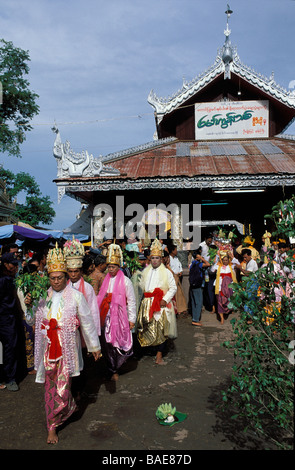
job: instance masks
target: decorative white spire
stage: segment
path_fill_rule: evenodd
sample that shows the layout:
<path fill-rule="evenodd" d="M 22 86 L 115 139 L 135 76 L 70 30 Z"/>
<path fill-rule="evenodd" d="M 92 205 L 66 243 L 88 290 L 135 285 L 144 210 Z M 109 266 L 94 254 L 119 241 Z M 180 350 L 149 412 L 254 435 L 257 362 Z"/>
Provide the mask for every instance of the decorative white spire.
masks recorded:
<path fill-rule="evenodd" d="M 227 3 L 227 10 L 225 12 L 227 16 L 227 27 L 225 31 L 224 32 L 225 36 L 228 37 L 230 35 L 231 31 L 229 28 L 229 20 L 230 16 L 233 12 L 230 8 L 230 7 Z"/>
<path fill-rule="evenodd" d="M 230 64 L 233 60 L 233 52 L 230 39 L 230 35 L 231 31 L 229 28 L 229 21 L 230 15 L 234 12 L 230 9 L 229 5 L 227 5 L 227 9 L 225 12 L 227 16 L 227 21 L 226 30 L 224 31 L 225 37 L 225 42 L 222 51 L 222 59 L 225 65 L 224 78 L 225 79 L 230 78 Z"/>

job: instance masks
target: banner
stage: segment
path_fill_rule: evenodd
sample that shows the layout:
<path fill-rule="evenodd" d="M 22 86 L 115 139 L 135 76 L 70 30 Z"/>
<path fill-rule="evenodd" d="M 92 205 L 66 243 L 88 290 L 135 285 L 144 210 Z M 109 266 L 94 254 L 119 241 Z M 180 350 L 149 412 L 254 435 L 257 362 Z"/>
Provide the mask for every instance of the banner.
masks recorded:
<path fill-rule="evenodd" d="M 195 140 L 206 140 L 258 138 L 269 138 L 269 101 L 241 101 L 237 102 L 229 101 L 224 102 L 195 103 Z"/>

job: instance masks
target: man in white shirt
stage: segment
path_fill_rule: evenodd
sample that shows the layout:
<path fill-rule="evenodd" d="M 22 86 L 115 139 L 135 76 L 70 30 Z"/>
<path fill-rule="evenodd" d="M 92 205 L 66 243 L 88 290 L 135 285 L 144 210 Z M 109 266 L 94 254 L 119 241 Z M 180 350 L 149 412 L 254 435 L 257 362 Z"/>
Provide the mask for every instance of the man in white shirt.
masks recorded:
<path fill-rule="evenodd" d="M 177 256 L 177 246 L 173 244 L 169 251 L 170 259 L 170 266 L 173 272 L 179 276 L 180 278 L 182 275 L 183 269 L 180 261 Z"/>
<path fill-rule="evenodd" d="M 183 268 L 181 263 L 177 255 L 177 245 L 172 245 L 169 250 L 170 267 L 173 271 L 176 284 L 177 288 L 177 291 L 175 296 L 177 313 L 178 315 L 182 314 L 184 317 L 187 313 L 187 302 L 181 285 L 183 273 Z"/>
<path fill-rule="evenodd" d="M 151 246 L 151 264 L 143 271 L 142 282 L 142 287 L 144 294 L 139 310 L 137 321 L 137 331 L 139 343 L 143 347 L 152 346 L 156 348 L 156 364 L 164 364 L 163 355 L 165 344 L 168 338 L 177 338 L 176 315 L 171 301 L 176 293 L 177 289 L 173 274 L 162 263 L 162 258 L 163 252 L 161 243 L 156 239 Z"/>
<path fill-rule="evenodd" d="M 256 261 L 251 257 L 252 253 L 250 249 L 243 249 L 242 251 L 243 261 L 246 263 L 246 267 L 244 268 L 240 265 L 236 265 L 236 268 L 240 269 L 240 270 L 243 275 L 248 276 L 252 273 L 256 272 L 258 270 L 258 266 Z"/>
<path fill-rule="evenodd" d="M 213 240 L 212 235 L 207 235 L 209 236 L 206 236 L 204 241 L 200 243 L 201 252 L 201 256 L 207 261 L 211 260 L 210 259 L 209 252 L 209 248 Z"/>
<path fill-rule="evenodd" d="M 94 291 L 93 287 L 89 283 L 85 281 L 82 275 L 82 268 L 67 268 L 69 279 L 68 283 L 75 289 L 81 292 L 84 296 L 88 304 L 91 311 L 96 328 L 99 337 L 101 333 L 99 311 L 97 303 L 97 298 Z"/>

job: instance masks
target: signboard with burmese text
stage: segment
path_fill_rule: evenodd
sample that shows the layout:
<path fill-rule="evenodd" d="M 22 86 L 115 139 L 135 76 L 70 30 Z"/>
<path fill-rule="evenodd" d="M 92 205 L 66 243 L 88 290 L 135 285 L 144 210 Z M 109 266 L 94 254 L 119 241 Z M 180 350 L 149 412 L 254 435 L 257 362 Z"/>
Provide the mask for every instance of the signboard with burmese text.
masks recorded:
<path fill-rule="evenodd" d="M 237 139 L 265 138 L 269 138 L 269 101 L 243 101 L 235 102 L 231 101 L 221 102 L 199 103 L 195 103 L 195 140 L 202 140 Z"/>

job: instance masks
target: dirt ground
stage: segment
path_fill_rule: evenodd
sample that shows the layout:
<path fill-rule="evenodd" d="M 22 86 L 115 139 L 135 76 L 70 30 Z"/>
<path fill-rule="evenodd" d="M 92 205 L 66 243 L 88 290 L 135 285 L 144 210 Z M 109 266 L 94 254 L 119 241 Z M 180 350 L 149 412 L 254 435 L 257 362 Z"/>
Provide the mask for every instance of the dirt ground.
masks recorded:
<path fill-rule="evenodd" d="M 21 384 L 19 392 L 0 391 L 0 449 L 5 450 L 91 450 L 100 451 L 101 458 L 113 459 L 115 450 L 129 455 L 137 451 L 159 453 L 183 453 L 188 456 L 198 450 L 263 450 L 270 447 L 261 441 L 253 434 L 243 432 L 243 424 L 229 418 L 232 413 L 223 411 L 218 407 L 221 403 L 221 391 L 227 389 L 234 360 L 232 352 L 221 346 L 222 342 L 232 337 L 232 328 L 228 318 L 222 326 L 215 315 L 204 310 L 202 316 L 203 327 L 191 326 L 191 317 L 177 319 L 178 327 L 178 338 L 170 343 L 165 359 L 166 365 L 155 365 L 153 355 L 145 354 L 139 358 L 132 358 L 123 366 L 118 383 L 109 382 L 105 379 L 103 358 L 96 364 L 91 357 L 86 361 L 84 375 L 73 384 L 79 392 L 79 410 L 75 417 L 70 419 L 59 431 L 59 443 L 55 446 L 49 446 L 46 442 L 47 433 L 45 423 L 44 400 L 44 385 L 36 384 L 34 376 L 28 375 Z M 176 407 L 177 411 L 188 414 L 185 420 L 170 427 L 159 424 L 155 415 L 158 405 L 168 402 Z"/>

